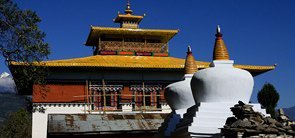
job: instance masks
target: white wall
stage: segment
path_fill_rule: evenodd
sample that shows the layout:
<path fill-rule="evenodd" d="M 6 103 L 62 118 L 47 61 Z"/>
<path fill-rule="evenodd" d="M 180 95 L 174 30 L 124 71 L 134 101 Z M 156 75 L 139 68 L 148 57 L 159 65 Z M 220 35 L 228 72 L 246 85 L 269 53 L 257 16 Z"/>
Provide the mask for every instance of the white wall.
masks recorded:
<path fill-rule="evenodd" d="M 47 136 L 48 115 L 49 114 L 78 114 L 85 113 L 85 109 L 87 109 L 87 106 L 83 104 L 33 104 L 37 106 L 36 108 L 38 108 L 42 107 L 45 109 L 45 113 L 41 113 L 37 111 L 33 113 L 32 120 L 32 138 L 46 138 Z"/>
<path fill-rule="evenodd" d="M 103 112 L 96 111 L 96 112 L 89 112 L 89 108 L 86 104 L 76 103 L 35 103 L 36 108 L 41 108 L 42 106 L 45 110 L 45 114 L 37 111 L 33 113 L 32 120 L 32 138 L 46 138 L 47 136 L 48 116 L 48 114 L 102 114 Z M 123 111 L 113 112 L 105 112 L 106 114 L 119 113 L 117 114 L 128 113 L 141 113 L 140 111 L 134 112 L 132 110 L 132 105 L 123 105 Z M 162 111 L 156 111 L 144 112 L 147 113 L 170 113 L 171 111 L 170 107 L 166 104 L 161 104 Z"/>

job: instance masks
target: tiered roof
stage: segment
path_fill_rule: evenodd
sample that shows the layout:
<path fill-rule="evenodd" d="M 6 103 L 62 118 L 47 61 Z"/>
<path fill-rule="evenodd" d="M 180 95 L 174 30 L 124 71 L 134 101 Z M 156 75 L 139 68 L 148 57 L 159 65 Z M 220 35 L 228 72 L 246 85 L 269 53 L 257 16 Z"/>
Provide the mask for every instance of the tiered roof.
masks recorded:
<path fill-rule="evenodd" d="M 94 56 L 90 56 L 81 58 L 77 58 L 61 60 L 44 61 L 39 63 L 35 63 L 36 66 L 59 67 L 59 68 L 70 67 L 78 67 L 89 68 L 91 67 L 103 69 L 142 69 L 147 70 L 151 69 L 172 70 L 184 70 L 185 63 L 185 59 L 178 58 L 172 57 L 165 57 L 143 56 L 130 56 L 108 55 L 96 55 Z M 235 67 L 247 70 L 253 74 L 256 75 L 272 70 L 276 67 L 274 66 L 264 66 L 246 65 L 242 65 L 236 64 Z M 195 65 L 196 65 L 198 69 L 208 68 L 210 63 L 211 62 L 195 61 Z M 11 62 L 11 66 L 15 66 L 24 65 L 23 63 L 17 62 Z"/>
<path fill-rule="evenodd" d="M 88 36 L 87 40 L 85 44 L 87 46 L 93 46 L 97 45 L 99 37 L 99 36 L 108 34 L 113 35 L 125 34 L 131 35 L 135 35 L 140 37 L 145 36 L 153 36 L 159 38 L 157 39 L 161 39 L 162 42 L 167 42 L 176 35 L 179 31 L 180 30 L 169 30 L 161 29 L 163 30 L 157 29 L 139 29 L 121 28 L 107 27 L 91 26 L 90 32 Z"/>
<path fill-rule="evenodd" d="M 44 66 L 52 68 L 72 68 L 79 67 L 86 68 L 109 69 L 140 69 L 149 70 L 151 69 L 183 71 L 186 70 L 185 72 L 190 73 L 199 69 L 208 68 L 210 63 L 211 62 L 196 61 L 191 55 L 191 50 L 188 53 L 188 57 L 189 62 L 185 63 L 185 59 L 178 58 L 172 57 L 157 57 L 161 54 L 156 53 L 151 56 L 136 56 L 133 54 L 126 56 L 118 54 L 110 55 L 97 55 L 80 58 L 67 59 L 63 60 L 59 60 L 45 61 L 37 63 L 34 63 L 34 65 L 39 66 Z M 134 28 L 126 26 L 121 26 L 121 28 L 105 27 L 98 27 L 92 26 L 87 41 L 85 45 L 90 46 L 97 46 L 99 39 L 101 35 L 132 35 L 140 37 L 151 36 L 157 37 L 157 39 L 161 39 L 163 43 L 164 42 L 168 42 L 172 37 L 178 33 L 178 30 L 167 30 L 145 29 Z M 228 60 L 229 56 L 225 45 L 222 39 L 222 34 L 220 33 L 220 29 L 218 26 L 216 37 L 213 56 L 213 60 Z M 130 4 L 128 1 L 127 7 L 124 14 L 118 14 L 117 18 L 113 21 L 115 22 L 123 24 L 125 23 L 138 24 L 144 16 L 139 16 L 131 14 L 134 12 L 130 9 Z M 235 67 L 247 70 L 253 74 L 254 76 L 274 69 L 276 65 L 268 66 L 244 65 L 240 65 L 236 64 Z M 26 64 L 20 62 L 11 62 L 10 66 L 22 66 Z M 186 63 L 190 69 L 184 68 Z M 196 64 L 192 64 L 193 61 Z"/>

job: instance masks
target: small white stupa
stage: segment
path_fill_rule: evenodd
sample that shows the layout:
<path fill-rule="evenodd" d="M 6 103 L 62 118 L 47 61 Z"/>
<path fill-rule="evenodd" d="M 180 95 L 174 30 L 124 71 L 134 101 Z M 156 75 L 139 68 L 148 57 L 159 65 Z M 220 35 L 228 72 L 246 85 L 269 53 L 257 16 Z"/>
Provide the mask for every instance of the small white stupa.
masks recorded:
<path fill-rule="evenodd" d="M 197 71 L 197 67 L 195 63 L 195 60 L 192 54 L 190 45 L 188 47 L 187 56 L 186 56 L 184 72 L 184 77 L 182 81 L 176 82 L 169 85 L 165 88 L 165 92 L 164 95 L 167 102 L 172 110 L 175 110 L 186 109 L 196 104 L 194 102 L 192 93 L 190 85 L 193 74 Z"/>
<path fill-rule="evenodd" d="M 165 92 L 164 95 L 167 102 L 172 110 L 172 111 L 169 116 L 162 125 L 160 129 L 160 132 L 158 137 L 167 137 L 171 136 L 171 132 L 175 131 L 176 125 L 181 121 L 179 120 L 183 118 L 183 114 L 186 113 L 187 109 L 190 107 L 195 105 L 195 103 L 191 89 L 190 84 L 194 73 L 198 70 L 195 61 L 194 57 L 192 53 L 191 48 L 192 47 L 188 46 L 187 56 L 186 57 L 184 71 L 184 76 L 182 81 L 176 82 L 169 85 L 165 88 Z"/>
<path fill-rule="evenodd" d="M 254 82 L 252 75 L 248 71 L 236 68 L 233 65 L 234 61 L 229 59 L 229 55 L 225 44 L 222 38 L 219 26 L 218 25 L 216 36 L 213 55 L 213 60 L 211 63 L 210 68 L 203 69 L 198 71 L 194 74 L 190 84 L 195 103 L 196 104 L 187 109 L 181 120 L 177 123 L 176 127 L 173 132 L 170 132 L 172 137 L 220 137 L 220 128 L 223 128 L 228 117 L 232 116 L 232 111 L 231 113 L 230 107 L 232 107 L 240 101 L 248 104 L 253 90 Z M 264 114 L 266 114 L 265 110 L 262 110 L 260 104 L 252 104 L 254 110 L 258 111 Z M 172 106 L 179 105 L 176 103 L 171 103 Z M 173 93 L 182 93 L 180 91 Z M 171 104 L 168 102 L 169 106 Z"/>

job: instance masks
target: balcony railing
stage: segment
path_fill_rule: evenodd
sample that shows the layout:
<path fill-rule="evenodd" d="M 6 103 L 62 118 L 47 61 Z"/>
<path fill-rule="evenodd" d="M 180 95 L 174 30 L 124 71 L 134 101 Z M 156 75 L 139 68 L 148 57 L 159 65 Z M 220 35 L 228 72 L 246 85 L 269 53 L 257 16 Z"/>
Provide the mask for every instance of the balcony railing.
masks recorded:
<path fill-rule="evenodd" d="M 129 42 L 111 41 L 101 41 L 99 45 L 99 50 L 104 51 L 128 51 L 145 52 L 168 52 L 168 47 L 166 43 L 153 43 L 135 42 Z"/>

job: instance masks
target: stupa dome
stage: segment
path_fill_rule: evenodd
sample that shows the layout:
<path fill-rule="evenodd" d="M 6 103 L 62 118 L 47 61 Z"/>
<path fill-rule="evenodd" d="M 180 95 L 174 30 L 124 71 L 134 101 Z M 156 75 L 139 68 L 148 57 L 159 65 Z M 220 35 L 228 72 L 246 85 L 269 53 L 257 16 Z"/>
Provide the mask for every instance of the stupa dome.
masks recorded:
<path fill-rule="evenodd" d="M 192 54 L 190 46 L 189 45 L 186 58 L 184 72 L 184 80 L 170 84 L 165 89 L 164 95 L 166 100 L 168 104 L 171 108 L 172 110 L 176 110 L 186 108 L 188 108 L 194 105 L 195 105 L 195 101 L 194 101 L 190 85 L 191 79 L 193 75 L 197 70 L 197 67 L 195 63 L 195 60 Z"/>
<path fill-rule="evenodd" d="M 216 37 L 213 56 L 213 61 L 210 66 L 210 68 L 204 69 L 197 72 L 194 75 L 191 82 L 191 86 L 194 98 L 196 103 L 205 102 L 235 102 L 242 101 L 248 103 L 250 99 L 252 93 L 254 82 L 252 75 L 248 71 L 236 68 L 233 67 L 234 60 L 229 60 L 229 56 L 225 45 L 222 38 L 222 34 L 220 33 L 220 29 L 218 26 Z"/>

